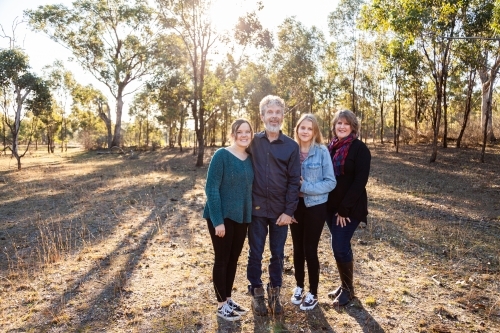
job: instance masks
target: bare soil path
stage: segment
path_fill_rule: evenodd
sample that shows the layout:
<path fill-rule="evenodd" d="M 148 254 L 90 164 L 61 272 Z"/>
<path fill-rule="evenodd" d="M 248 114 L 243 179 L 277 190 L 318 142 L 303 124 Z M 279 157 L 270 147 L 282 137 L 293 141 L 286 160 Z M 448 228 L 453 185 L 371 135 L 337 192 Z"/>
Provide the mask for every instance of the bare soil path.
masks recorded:
<path fill-rule="evenodd" d="M 226 323 L 215 316 L 216 303 L 211 285 L 211 268 L 213 253 L 205 221 L 201 217 L 205 201 L 204 186 L 207 167 L 196 168 L 192 151 L 180 153 L 177 148 L 141 153 L 137 159 L 124 155 L 77 151 L 53 156 L 37 153 L 23 159 L 23 171 L 14 171 L 15 164 L 7 157 L 0 158 L 0 332 L 415 332 L 500 332 L 500 148 L 490 147 L 484 164 L 479 163 L 479 151 L 472 149 L 440 149 L 436 164 L 427 163 L 430 151 L 427 146 L 403 146 L 399 154 L 394 153 L 389 145 L 369 145 L 373 156 L 371 177 L 368 183 L 370 219 L 366 228 L 358 229 L 354 237 L 356 301 L 346 308 L 336 309 L 325 295 L 338 284 L 337 272 L 329 246 L 329 234 L 325 227 L 320 246 L 321 276 L 319 294 L 320 306 L 309 312 L 301 311 L 288 301 L 294 286 L 291 237 L 287 240 L 284 284 L 282 295 L 285 302 L 285 316 L 258 318 L 249 313 L 240 323 Z M 246 244 L 240 260 L 233 296 L 248 308 L 251 300 L 246 293 Z M 207 149 L 206 166 L 214 149 Z"/>

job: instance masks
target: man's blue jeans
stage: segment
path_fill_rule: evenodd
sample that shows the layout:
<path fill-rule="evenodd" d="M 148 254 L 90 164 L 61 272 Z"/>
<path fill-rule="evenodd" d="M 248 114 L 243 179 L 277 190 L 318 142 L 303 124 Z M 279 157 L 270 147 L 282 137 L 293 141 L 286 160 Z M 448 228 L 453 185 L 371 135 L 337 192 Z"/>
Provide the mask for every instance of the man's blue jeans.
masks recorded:
<path fill-rule="evenodd" d="M 284 248 L 288 232 L 288 226 L 276 226 L 276 218 L 271 218 L 252 216 L 252 221 L 249 226 L 248 233 L 248 237 L 250 250 L 248 256 L 247 277 L 250 283 L 250 289 L 252 293 L 254 288 L 260 287 L 264 284 L 261 279 L 262 271 L 262 260 L 268 232 L 269 232 L 269 245 L 271 253 L 270 263 L 268 267 L 270 283 L 271 287 L 282 287 L 282 276 L 284 260 Z"/>
<path fill-rule="evenodd" d="M 353 262 L 353 255 L 351 245 L 351 240 L 355 231 L 359 225 L 360 221 L 351 217 L 350 218 L 350 224 L 349 222 L 343 227 L 336 225 L 336 221 L 337 217 L 333 213 L 332 216 L 327 218 L 326 222 L 331 234 L 331 245 L 334 256 L 336 261 L 342 263 Z"/>

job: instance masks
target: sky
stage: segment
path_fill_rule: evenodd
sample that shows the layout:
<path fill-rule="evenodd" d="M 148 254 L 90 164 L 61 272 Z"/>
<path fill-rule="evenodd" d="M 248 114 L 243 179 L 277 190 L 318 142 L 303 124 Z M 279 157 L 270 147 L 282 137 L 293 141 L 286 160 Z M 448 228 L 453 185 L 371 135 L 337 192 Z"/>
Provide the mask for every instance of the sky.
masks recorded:
<path fill-rule="evenodd" d="M 68 62 L 71 54 L 68 50 L 50 39 L 42 33 L 31 32 L 26 23 L 17 26 L 15 33 L 17 42 L 29 56 L 31 66 L 34 72 L 41 76 L 43 67 L 51 64 L 56 60 L 61 60 L 65 63 L 65 67 L 73 73 L 77 81 L 81 84 L 92 84 L 107 94 L 112 106 L 113 101 L 106 86 L 95 79 L 91 74 L 86 72 L 75 62 Z M 328 37 L 327 20 L 328 14 L 334 10 L 339 0 L 263 0 L 264 8 L 257 13 L 264 28 L 274 31 L 288 17 L 295 16 L 297 20 L 307 27 L 315 26 L 323 31 Z M 23 10 L 36 8 L 42 5 L 62 3 L 69 7 L 74 0 L 0 0 L 0 23 L 7 35 L 12 36 L 12 26 L 15 19 L 21 21 L 23 17 Z M 256 0 L 216 0 L 213 11 L 213 19 L 219 29 L 230 29 L 244 13 L 256 9 Z M 9 47 L 9 39 L 0 37 L 0 49 Z M 124 103 L 130 102 L 133 97 L 129 96 L 124 99 Z M 125 110 L 124 115 L 129 111 Z"/>

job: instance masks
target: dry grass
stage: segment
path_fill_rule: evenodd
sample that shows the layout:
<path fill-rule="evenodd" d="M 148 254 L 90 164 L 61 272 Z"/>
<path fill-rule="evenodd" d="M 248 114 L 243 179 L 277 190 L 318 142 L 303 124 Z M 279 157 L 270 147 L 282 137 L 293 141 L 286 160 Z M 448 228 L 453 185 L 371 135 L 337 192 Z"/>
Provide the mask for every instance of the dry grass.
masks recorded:
<path fill-rule="evenodd" d="M 258 318 L 249 313 L 240 323 L 224 323 L 215 317 L 215 302 L 211 282 L 212 249 L 205 222 L 201 217 L 204 201 L 204 182 L 206 167 L 194 168 L 195 158 L 191 153 L 168 149 L 156 152 L 143 152 L 138 159 L 129 159 L 124 155 L 101 155 L 77 151 L 51 156 L 38 152 L 23 160 L 23 171 L 14 171 L 15 163 L 5 157 L 0 158 L 0 294 L 0 332 L 297 332 L 500 332 L 500 179 L 499 175 L 500 151 L 493 146 L 488 149 L 487 163 L 479 164 L 479 150 L 440 149 L 437 164 L 427 164 L 429 149 L 424 146 L 402 146 L 398 155 L 388 146 L 372 146 L 373 164 L 368 188 L 370 200 L 370 220 L 368 226 L 357 231 L 353 240 L 356 259 L 355 283 L 358 299 L 346 308 L 335 309 L 325 295 L 338 284 L 337 273 L 329 247 L 327 229 L 323 234 L 319 251 L 321 263 L 320 306 L 306 314 L 287 301 L 294 286 L 291 239 L 287 241 L 283 295 L 286 314 L 281 318 Z M 246 261 L 245 248 L 238 269 L 234 297 L 248 307 L 245 273 Z"/>

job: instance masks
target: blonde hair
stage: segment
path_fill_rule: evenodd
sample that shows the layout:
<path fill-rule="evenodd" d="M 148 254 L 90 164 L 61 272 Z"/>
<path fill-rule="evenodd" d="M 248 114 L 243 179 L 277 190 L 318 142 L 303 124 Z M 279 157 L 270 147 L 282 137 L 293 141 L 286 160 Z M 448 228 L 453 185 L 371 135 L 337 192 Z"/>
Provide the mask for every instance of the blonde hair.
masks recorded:
<path fill-rule="evenodd" d="M 298 121 L 294 131 L 294 138 L 296 142 L 300 145 L 301 141 L 298 134 L 298 130 L 300 125 L 304 120 L 308 120 L 312 123 L 313 131 L 313 139 L 312 141 L 318 144 L 322 144 L 323 142 L 323 137 L 319 128 L 319 125 L 316 117 L 312 114 L 307 113 L 302 115 Z"/>
<path fill-rule="evenodd" d="M 351 127 L 352 133 L 357 137 L 359 131 L 360 125 L 359 121 L 357 117 L 352 111 L 348 110 L 340 110 L 335 113 L 334 118 L 332 124 L 332 130 L 333 134 L 335 137 L 337 136 L 335 132 L 335 125 L 338 121 L 340 119 L 344 119 L 348 122 Z"/>

